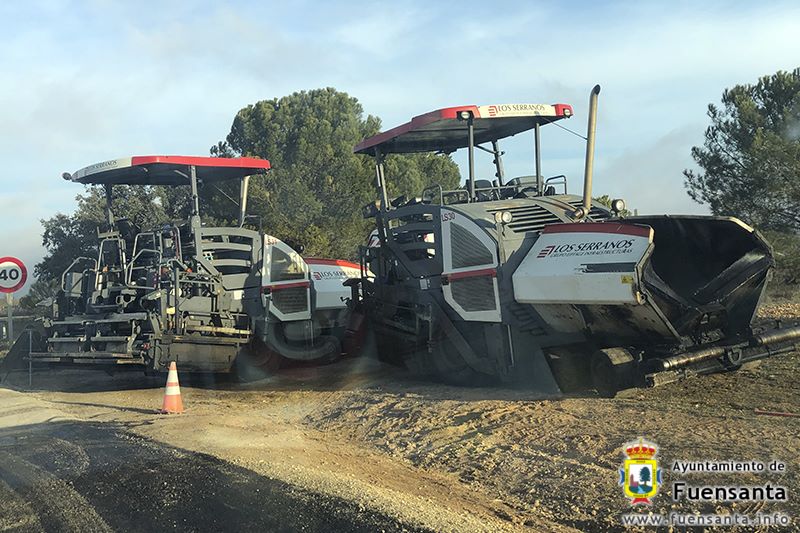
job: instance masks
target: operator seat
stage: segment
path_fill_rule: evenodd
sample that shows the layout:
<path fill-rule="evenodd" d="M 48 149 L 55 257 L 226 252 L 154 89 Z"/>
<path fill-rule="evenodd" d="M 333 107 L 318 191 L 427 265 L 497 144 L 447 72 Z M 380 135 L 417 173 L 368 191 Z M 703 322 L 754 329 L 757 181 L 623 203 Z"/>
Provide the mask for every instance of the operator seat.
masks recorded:
<path fill-rule="evenodd" d="M 475 184 L 476 194 L 478 201 L 489 201 L 500 198 L 495 198 L 495 190 L 488 190 L 480 191 L 477 189 L 493 189 L 493 185 L 491 181 L 481 179 L 483 180 L 475 180 Z"/>
<path fill-rule="evenodd" d="M 126 241 L 133 241 L 138 233 L 141 231 L 140 227 L 128 218 L 120 218 L 115 221 L 115 224 L 120 234 Z"/>

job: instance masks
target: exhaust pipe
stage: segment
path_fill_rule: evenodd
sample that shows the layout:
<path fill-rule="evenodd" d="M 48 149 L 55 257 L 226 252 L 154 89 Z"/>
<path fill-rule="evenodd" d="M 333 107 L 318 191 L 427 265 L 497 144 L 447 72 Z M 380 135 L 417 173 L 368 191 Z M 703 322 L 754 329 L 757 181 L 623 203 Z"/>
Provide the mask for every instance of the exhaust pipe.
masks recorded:
<path fill-rule="evenodd" d="M 590 94 L 588 126 L 587 131 L 584 182 L 582 206 L 576 209 L 573 216 L 578 219 L 582 219 L 588 216 L 591 206 L 593 167 L 596 125 L 598 95 L 601 89 L 600 85 L 595 85 Z"/>

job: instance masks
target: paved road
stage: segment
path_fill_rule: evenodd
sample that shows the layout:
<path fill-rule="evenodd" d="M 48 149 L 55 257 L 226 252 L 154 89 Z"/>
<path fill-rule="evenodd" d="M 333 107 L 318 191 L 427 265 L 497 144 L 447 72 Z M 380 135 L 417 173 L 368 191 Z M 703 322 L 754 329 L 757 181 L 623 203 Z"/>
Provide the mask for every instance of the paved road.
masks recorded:
<path fill-rule="evenodd" d="M 114 425 L 67 420 L 0 428 L 0 531 L 166 531 L 408 531 L 412 529 L 388 517 L 362 509 L 352 503 L 298 489 L 207 455 L 189 452 L 150 441 Z"/>

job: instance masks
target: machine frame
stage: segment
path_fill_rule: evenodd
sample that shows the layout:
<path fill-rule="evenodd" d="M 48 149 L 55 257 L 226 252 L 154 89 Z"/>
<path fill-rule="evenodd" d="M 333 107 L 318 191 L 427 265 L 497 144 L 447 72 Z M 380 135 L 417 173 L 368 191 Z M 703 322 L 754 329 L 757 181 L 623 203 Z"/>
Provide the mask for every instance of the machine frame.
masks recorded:
<path fill-rule="evenodd" d="M 589 387 L 608 395 L 631 386 L 655 385 L 697 374 L 736 369 L 745 361 L 793 349 L 800 328 L 783 329 L 769 336 L 770 348 L 751 324 L 774 263 L 769 246 L 755 230 L 730 217 L 619 217 L 624 203 L 613 201 L 614 210 L 592 204 L 591 192 L 597 103 L 599 85 L 590 94 L 583 197 L 567 194 L 565 176 L 543 177 L 540 127 L 574 115 L 569 104 L 514 104 L 450 107 L 417 116 L 407 123 L 362 141 L 353 151 L 375 158 L 377 201 L 364 207 L 364 216 L 377 221 L 372 245 L 361 248 L 363 278 L 352 294 L 357 310 L 372 320 L 381 355 L 435 378 L 460 384 L 501 381 L 520 383 L 549 395 Z M 464 147 L 468 152 L 468 174 L 465 188 L 447 192 L 434 185 L 418 198 L 388 198 L 384 165 L 386 155 L 422 152 L 449 153 Z M 499 142 L 504 138 L 533 129 L 535 175 L 506 179 Z M 656 273 L 683 266 L 664 257 L 670 247 L 680 255 L 707 248 L 709 267 L 666 282 Z M 570 253 L 550 254 L 544 247 L 549 238 L 553 249 L 571 235 L 598 241 L 568 245 L 593 251 L 599 257 L 574 266 L 566 261 Z M 475 150 L 487 152 L 494 158 L 496 180 L 475 180 Z M 639 236 L 634 253 L 621 262 L 602 251 L 613 246 L 633 246 L 634 239 L 620 239 L 626 235 Z M 541 259 L 547 256 L 556 267 L 551 277 L 541 276 Z M 553 284 L 556 291 L 529 291 L 532 285 Z M 604 283 L 612 278 L 623 290 L 605 291 Z M 682 231 L 698 233 L 697 242 L 680 236 Z M 730 239 L 729 251 L 718 243 Z M 563 183 L 563 195 L 554 187 Z"/>

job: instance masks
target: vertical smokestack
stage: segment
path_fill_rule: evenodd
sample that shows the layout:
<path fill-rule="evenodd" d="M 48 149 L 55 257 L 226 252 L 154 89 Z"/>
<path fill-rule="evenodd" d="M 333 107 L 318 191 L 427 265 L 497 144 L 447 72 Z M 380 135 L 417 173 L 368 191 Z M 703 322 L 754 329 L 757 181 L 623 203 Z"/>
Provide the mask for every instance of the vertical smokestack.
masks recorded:
<path fill-rule="evenodd" d="M 592 90 L 590 96 L 586 149 L 583 200 L 582 207 L 575 212 L 576 218 L 584 218 L 588 215 L 591 208 L 592 183 L 596 125 L 598 96 L 601 89 L 597 84 Z"/>

